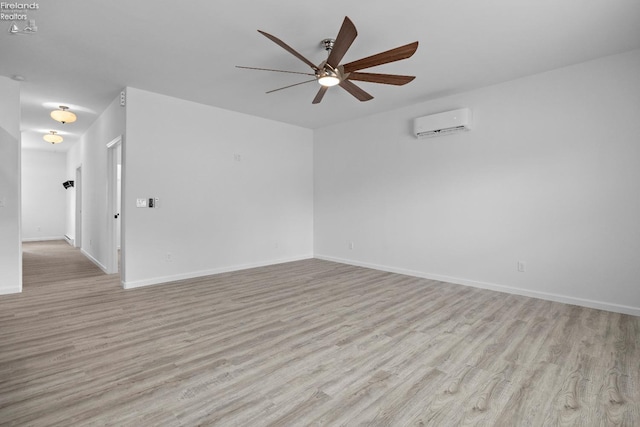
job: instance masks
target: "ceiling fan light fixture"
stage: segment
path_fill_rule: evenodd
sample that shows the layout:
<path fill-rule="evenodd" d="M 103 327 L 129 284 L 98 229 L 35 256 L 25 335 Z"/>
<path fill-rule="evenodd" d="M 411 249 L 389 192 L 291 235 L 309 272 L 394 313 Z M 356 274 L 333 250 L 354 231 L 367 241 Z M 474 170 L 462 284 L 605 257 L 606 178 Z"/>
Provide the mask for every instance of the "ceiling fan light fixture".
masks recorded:
<path fill-rule="evenodd" d="M 44 134 L 43 139 L 47 142 L 54 144 L 60 143 L 63 141 L 63 137 L 57 134 L 57 132 L 52 130 L 49 134 Z"/>
<path fill-rule="evenodd" d="M 324 70 L 322 70 L 318 75 L 317 81 L 321 86 L 330 87 L 337 85 L 342 81 L 340 79 L 335 72 Z"/>
<path fill-rule="evenodd" d="M 62 123 L 62 124 L 71 123 L 75 122 L 77 118 L 75 114 L 69 111 L 67 106 L 59 106 L 60 109 L 52 111 L 50 115 L 55 120 Z"/>

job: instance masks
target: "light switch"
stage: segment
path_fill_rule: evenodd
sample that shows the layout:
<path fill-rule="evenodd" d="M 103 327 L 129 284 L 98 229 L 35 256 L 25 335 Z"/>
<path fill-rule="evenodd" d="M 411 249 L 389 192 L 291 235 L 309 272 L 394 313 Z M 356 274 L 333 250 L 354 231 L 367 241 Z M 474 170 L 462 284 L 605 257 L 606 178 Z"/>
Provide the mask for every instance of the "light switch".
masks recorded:
<path fill-rule="evenodd" d="M 136 202 L 136 207 L 139 208 L 146 208 L 147 206 L 147 199 L 145 198 L 138 198 Z"/>
<path fill-rule="evenodd" d="M 148 198 L 147 207 L 150 208 L 158 208 L 159 198 Z"/>

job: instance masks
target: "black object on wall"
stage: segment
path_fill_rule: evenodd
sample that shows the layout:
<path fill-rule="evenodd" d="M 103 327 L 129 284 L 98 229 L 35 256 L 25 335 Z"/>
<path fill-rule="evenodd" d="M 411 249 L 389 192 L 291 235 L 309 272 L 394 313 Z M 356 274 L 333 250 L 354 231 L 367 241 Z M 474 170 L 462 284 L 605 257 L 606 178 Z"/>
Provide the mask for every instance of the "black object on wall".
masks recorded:
<path fill-rule="evenodd" d="M 62 183 L 62 184 L 66 190 L 67 189 L 70 187 L 74 187 L 74 182 L 73 180 L 69 180 L 67 181 Z"/>

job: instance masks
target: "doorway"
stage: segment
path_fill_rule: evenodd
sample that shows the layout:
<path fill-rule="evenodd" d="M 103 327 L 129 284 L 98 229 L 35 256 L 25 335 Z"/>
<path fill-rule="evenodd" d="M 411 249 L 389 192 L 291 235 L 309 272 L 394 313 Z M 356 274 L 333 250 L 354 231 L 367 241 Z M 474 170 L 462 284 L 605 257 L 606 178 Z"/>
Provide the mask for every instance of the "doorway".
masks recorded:
<path fill-rule="evenodd" d="M 107 274 L 113 274 L 120 273 L 122 276 L 121 253 L 121 236 L 122 206 L 121 202 L 122 194 L 122 136 L 119 136 L 107 144 L 108 154 L 108 193 L 107 216 L 108 247 Z"/>
<path fill-rule="evenodd" d="M 82 249 L 82 170 L 81 166 L 76 168 L 75 179 L 75 226 L 74 247 Z"/>

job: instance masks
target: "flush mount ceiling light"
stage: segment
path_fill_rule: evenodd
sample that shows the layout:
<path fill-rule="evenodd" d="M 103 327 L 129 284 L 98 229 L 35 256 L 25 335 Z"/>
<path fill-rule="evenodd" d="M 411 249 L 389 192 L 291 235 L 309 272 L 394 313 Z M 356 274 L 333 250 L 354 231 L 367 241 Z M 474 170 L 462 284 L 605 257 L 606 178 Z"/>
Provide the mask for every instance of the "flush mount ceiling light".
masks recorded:
<path fill-rule="evenodd" d="M 51 117 L 55 120 L 64 124 L 69 123 L 75 122 L 77 118 L 75 114 L 67 110 L 69 107 L 60 105 L 59 110 L 55 110 L 50 113 Z"/>
<path fill-rule="evenodd" d="M 43 139 L 47 142 L 54 144 L 60 143 L 63 141 L 63 137 L 57 134 L 57 132 L 52 130 L 49 134 L 44 134 Z"/>

